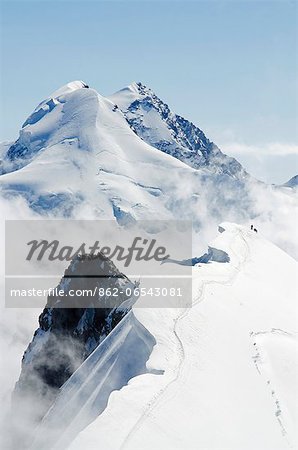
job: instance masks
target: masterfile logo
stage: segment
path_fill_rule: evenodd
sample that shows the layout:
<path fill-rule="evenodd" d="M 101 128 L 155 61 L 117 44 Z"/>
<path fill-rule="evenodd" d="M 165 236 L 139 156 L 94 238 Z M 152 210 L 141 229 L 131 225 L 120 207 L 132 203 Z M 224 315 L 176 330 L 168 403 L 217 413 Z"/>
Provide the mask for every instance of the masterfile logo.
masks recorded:
<path fill-rule="evenodd" d="M 46 240 L 33 240 L 27 243 L 30 249 L 26 258 L 27 261 L 31 261 L 35 256 L 38 261 L 45 257 L 50 261 L 60 260 L 61 261 L 70 261 L 80 255 L 93 255 L 98 252 L 112 259 L 116 259 L 118 261 L 124 261 L 124 266 L 128 267 L 134 257 L 136 261 L 149 261 L 153 259 L 156 261 L 165 261 L 169 259 L 170 255 L 166 253 L 166 248 L 162 246 L 156 246 L 156 239 L 147 240 L 140 237 L 135 237 L 131 245 L 126 248 L 119 245 L 116 245 L 113 250 L 110 246 L 100 246 L 99 241 L 97 241 L 89 247 L 84 243 L 80 244 L 78 249 L 68 245 L 60 246 L 60 243 L 57 239 L 50 242 Z"/>
<path fill-rule="evenodd" d="M 6 221 L 6 250 L 5 255 L 6 307 L 28 307 L 43 306 L 48 298 L 61 298 L 54 307 L 119 307 L 119 298 L 138 298 L 137 306 L 156 307 L 190 306 L 191 299 L 192 224 L 188 221 L 139 221 L 130 226 L 122 227 L 114 221 L 50 220 Z M 119 279 L 116 283 L 110 280 Z"/>

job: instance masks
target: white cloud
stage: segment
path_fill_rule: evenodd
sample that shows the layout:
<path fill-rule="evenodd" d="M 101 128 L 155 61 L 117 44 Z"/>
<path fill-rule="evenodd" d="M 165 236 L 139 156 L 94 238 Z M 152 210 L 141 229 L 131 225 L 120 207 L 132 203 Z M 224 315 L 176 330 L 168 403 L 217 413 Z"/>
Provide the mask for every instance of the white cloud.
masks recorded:
<path fill-rule="evenodd" d="M 298 145 L 289 143 L 285 143 L 273 142 L 260 145 L 247 144 L 238 142 L 232 142 L 226 142 L 221 144 L 222 150 L 227 153 L 234 156 L 241 155 L 249 155 L 257 157 L 260 156 L 277 156 L 298 155 Z"/>

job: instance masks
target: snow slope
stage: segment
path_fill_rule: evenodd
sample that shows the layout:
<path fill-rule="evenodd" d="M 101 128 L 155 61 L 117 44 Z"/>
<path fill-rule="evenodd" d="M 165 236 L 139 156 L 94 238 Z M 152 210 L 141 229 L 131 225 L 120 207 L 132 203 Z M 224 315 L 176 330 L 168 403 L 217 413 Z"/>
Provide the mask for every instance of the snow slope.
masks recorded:
<path fill-rule="evenodd" d="M 51 449 L 55 447 L 66 448 L 76 434 L 93 420 L 105 409 L 111 392 L 119 389 L 127 383 L 129 379 L 141 373 L 147 373 L 146 364 L 155 342 L 153 337 L 136 319 L 133 313 L 129 312 L 125 318 L 119 323 L 108 337 L 101 343 L 68 381 L 62 387 L 60 396 L 43 419 L 41 426 L 37 429 L 34 441 L 30 447 L 32 449 Z M 60 419 L 63 414 L 63 420 Z"/>
<path fill-rule="evenodd" d="M 119 391 L 112 392 L 107 405 L 95 421 L 79 434 L 68 448 L 72 450 L 88 449 L 123 450 L 153 449 L 174 450 L 222 449 L 233 450 L 283 450 L 297 446 L 297 391 L 298 359 L 296 289 L 297 263 L 285 253 L 259 235 L 242 226 L 223 222 L 218 236 L 210 245 L 229 254 L 230 262 L 224 263 L 215 261 L 195 266 L 193 270 L 193 306 L 189 309 L 144 309 L 133 306 L 133 328 L 143 327 L 156 343 L 147 365 L 148 372 L 134 377 Z M 51 436 L 51 421 L 69 414 L 73 401 L 84 423 L 94 419 L 94 410 L 100 411 L 101 399 L 94 390 L 78 401 L 77 392 L 81 392 L 80 368 L 68 381 L 37 435 L 37 443 L 40 436 Z M 97 353 L 103 351 L 99 346 L 85 363 L 89 368 L 88 383 L 96 384 L 101 390 L 113 380 L 113 363 L 106 366 L 107 377 L 99 377 L 97 370 Z M 65 443 L 74 438 L 80 428 L 74 416 L 56 444 L 55 450 L 66 448 Z M 129 348 L 118 342 L 116 329 L 109 336 L 109 349 L 119 353 Z M 122 330 L 126 334 L 130 329 L 123 321 Z"/>

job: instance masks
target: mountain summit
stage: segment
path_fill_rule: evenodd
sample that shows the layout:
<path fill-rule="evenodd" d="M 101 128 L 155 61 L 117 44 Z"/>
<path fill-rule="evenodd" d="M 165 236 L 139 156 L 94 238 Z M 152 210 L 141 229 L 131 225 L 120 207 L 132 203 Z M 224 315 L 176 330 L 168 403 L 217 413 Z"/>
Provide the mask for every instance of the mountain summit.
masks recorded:
<path fill-rule="evenodd" d="M 118 105 L 123 112 L 129 124 L 135 133 L 146 142 L 152 146 L 182 161 L 195 169 L 202 168 L 209 169 L 212 173 L 225 174 L 240 180 L 249 176 L 238 161 L 222 153 L 218 147 L 206 137 L 202 130 L 189 121 L 171 111 L 168 105 L 161 100 L 152 90 L 141 83 L 132 82 L 132 84 L 109 97 L 114 103 Z"/>
<path fill-rule="evenodd" d="M 52 213 L 69 217 L 75 209 L 89 205 L 95 215 L 124 222 L 155 217 L 166 219 L 190 214 L 198 198 L 201 183 L 210 185 L 209 193 L 220 183 L 230 190 L 235 201 L 239 202 L 239 194 L 232 193 L 242 189 L 248 177 L 240 164 L 223 154 L 205 136 L 202 131 L 181 117 L 171 113 L 168 107 L 149 89 L 139 83 L 134 83 L 110 98 L 105 98 L 81 80 L 67 84 L 42 101 L 24 123 L 17 140 L 7 148 L 2 157 L 1 183 L 4 196 L 23 196 L 34 210 L 40 213 Z M 187 196 L 179 187 L 181 183 L 189 188 Z M 219 190 L 218 201 L 222 196 L 225 190 Z"/>
<path fill-rule="evenodd" d="M 185 163 L 189 166 L 196 169 L 204 168 L 214 174 L 224 174 L 239 180 L 243 180 L 249 176 L 238 161 L 222 153 L 217 146 L 206 137 L 202 130 L 189 121 L 171 111 L 168 105 L 161 100 L 152 90 L 139 82 L 135 82 L 106 99 L 100 95 L 93 89 L 84 94 L 79 91 L 90 87 L 83 81 L 73 81 L 58 89 L 38 105 L 22 126 L 19 137 L 8 149 L 0 169 L 2 173 L 13 171 L 26 165 L 38 152 L 46 147 L 53 131 L 58 131 L 66 122 L 68 118 L 65 113 L 72 109 L 72 118 L 79 119 L 84 125 L 88 117 L 92 123 L 90 115 L 97 109 L 92 106 L 96 97 L 110 106 L 114 113 L 120 109 L 133 132 L 149 145 Z M 82 104 L 88 100 L 89 108 L 83 108 L 84 118 L 82 114 Z M 82 102 L 67 102 L 72 98 L 80 98 Z M 49 144 L 52 145 L 52 138 Z"/>

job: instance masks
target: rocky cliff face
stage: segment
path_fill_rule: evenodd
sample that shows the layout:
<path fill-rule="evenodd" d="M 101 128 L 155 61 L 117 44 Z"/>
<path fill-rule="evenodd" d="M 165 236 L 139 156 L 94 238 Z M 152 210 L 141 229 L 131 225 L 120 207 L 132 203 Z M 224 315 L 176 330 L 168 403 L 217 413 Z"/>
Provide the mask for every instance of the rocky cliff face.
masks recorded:
<path fill-rule="evenodd" d="M 126 88 L 111 96 L 111 100 L 118 104 L 122 110 L 130 126 L 135 133 L 146 142 L 152 146 L 182 161 L 188 165 L 196 169 L 204 168 L 211 171 L 214 174 L 225 174 L 235 179 L 242 180 L 249 177 L 248 174 L 237 160 L 222 153 L 218 147 L 206 137 L 202 130 L 186 119 L 172 112 L 167 104 L 160 99 L 151 89 L 141 83 L 134 83 Z"/>
<path fill-rule="evenodd" d="M 49 295 L 46 306 L 39 318 L 39 327 L 23 356 L 21 373 L 13 394 L 12 408 L 15 418 L 21 413 L 23 421 L 25 411 L 29 427 L 37 424 L 42 418 L 56 398 L 60 388 L 97 346 L 113 329 L 129 311 L 134 300 L 125 294 L 125 288 L 135 286 L 124 274 L 121 274 L 111 260 L 100 254 L 79 256 L 71 262 L 59 284 L 56 291 L 63 290 L 65 296 Z M 68 292 L 76 292 L 79 288 L 80 292 L 85 289 L 92 295 L 67 297 Z M 117 291 L 118 295 L 112 298 L 108 295 L 103 295 L 108 288 Z"/>

